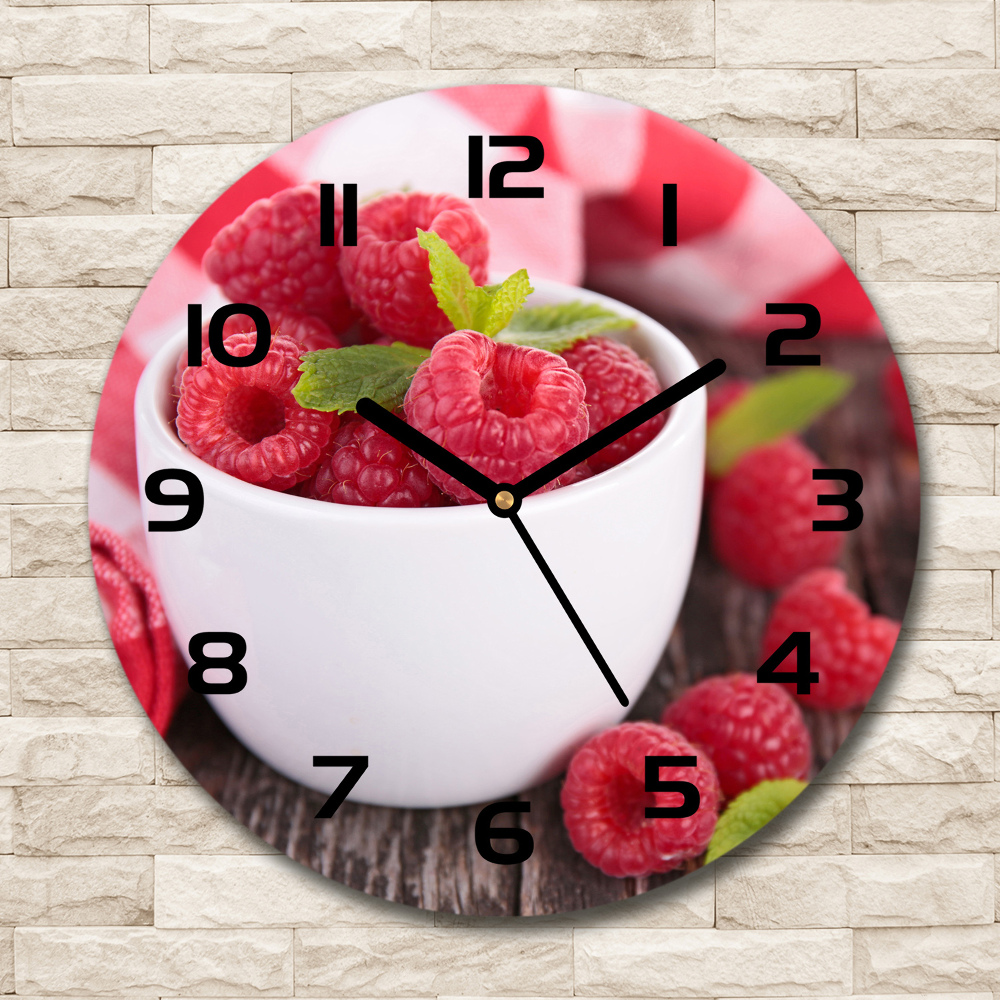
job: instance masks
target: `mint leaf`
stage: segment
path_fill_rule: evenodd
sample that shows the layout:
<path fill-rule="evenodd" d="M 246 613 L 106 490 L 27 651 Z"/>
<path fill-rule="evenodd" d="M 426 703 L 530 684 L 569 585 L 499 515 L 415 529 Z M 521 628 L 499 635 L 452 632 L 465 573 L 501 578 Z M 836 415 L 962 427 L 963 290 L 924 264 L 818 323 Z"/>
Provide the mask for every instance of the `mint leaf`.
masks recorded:
<path fill-rule="evenodd" d="M 705 860 L 706 865 L 731 850 L 755 833 L 781 812 L 806 786 L 805 782 L 795 779 L 781 779 L 761 782 L 733 799 L 718 820 L 709 845 Z"/>
<path fill-rule="evenodd" d="M 432 278 L 431 287 L 439 306 L 457 330 L 471 329 L 492 337 L 507 324 L 532 290 L 526 269 L 518 270 L 498 285 L 478 286 L 474 283 L 468 267 L 438 234 L 417 229 L 418 244 L 428 252 Z"/>
<path fill-rule="evenodd" d="M 479 310 L 488 309 L 489 299 L 487 291 L 476 285 L 472 278 L 468 267 L 437 233 L 424 231 L 417 228 L 417 237 L 419 245 L 428 252 L 430 269 L 432 277 L 431 287 L 439 306 L 457 330 L 476 328 L 472 325 Z"/>
<path fill-rule="evenodd" d="M 844 372 L 826 368 L 810 368 L 762 380 L 712 422 L 707 438 L 707 463 L 709 472 L 714 476 L 725 475 L 746 452 L 784 436 L 805 429 L 818 417 L 842 400 L 854 384 L 854 377 Z"/>
<path fill-rule="evenodd" d="M 526 308 L 515 314 L 506 329 L 497 335 L 496 340 L 561 353 L 578 341 L 600 334 L 631 329 L 635 323 L 597 304 L 574 301 L 560 304 Z"/>
<path fill-rule="evenodd" d="M 354 411 L 358 400 L 365 397 L 371 398 L 389 410 L 395 410 L 401 405 L 412 378 L 420 364 L 430 356 L 430 351 L 400 342 L 389 345 L 365 345 L 309 352 L 303 355 L 299 370 L 302 374 L 292 393 L 300 406 L 308 409 L 343 412 Z"/>

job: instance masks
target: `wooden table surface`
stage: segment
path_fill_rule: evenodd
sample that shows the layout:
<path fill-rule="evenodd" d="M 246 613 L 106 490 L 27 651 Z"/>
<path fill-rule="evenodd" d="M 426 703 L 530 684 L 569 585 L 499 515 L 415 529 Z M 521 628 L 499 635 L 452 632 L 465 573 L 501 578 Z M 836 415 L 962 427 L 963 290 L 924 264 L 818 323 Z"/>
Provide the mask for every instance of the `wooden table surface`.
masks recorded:
<path fill-rule="evenodd" d="M 339 882 L 386 899 L 459 915 L 543 915 L 610 903 L 663 884 L 697 867 L 695 863 L 669 874 L 640 879 L 613 879 L 588 864 L 574 851 L 563 828 L 559 798 L 560 778 L 524 792 L 518 797 L 531 802 L 531 811 L 518 819 L 534 836 L 534 853 L 524 865 L 500 866 L 482 860 L 474 844 L 474 824 L 482 805 L 440 810 L 400 810 L 344 803 L 332 820 L 313 819 L 326 797 L 281 776 L 252 755 L 227 731 L 201 696 L 191 695 L 178 713 L 167 739 L 180 761 L 222 805 L 255 834 L 289 856 Z M 823 364 L 852 372 L 859 380 L 848 401 L 823 418 L 805 438 L 829 466 L 857 469 L 864 481 L 862 525 L 849 535 L 842 564 L 853 590 L 870 602 L 876 612 L 900 619 L 906 606 L 915 563 L 919 509 L 919 480 L 915 455 L 895 442 L 878 382 L 883 363 L 890 353 L 885 341 L 822 341 Z M 688 593 L 672 638 L 654 675 L 630 714 L 631 719 L 656 719 L 664 706 L 690 685 L 713 673 L 757 670 L 760 635 L 773 596 L 743 584 L 717 564 L 708 552 L 703 531 Z M 723 356 L 732 374 L 755 378 L 764 376 L 762 339 L 685 336 L 700 362 Z M 856 721 L 859 712 L 805 712 L 814 743 L 816 771 L 828 761 Z M 512 826 L 516 817 L 504 816 L 497 823 Z M 510 850 L 510 842 L 496 841 L 498 850 Z"/>

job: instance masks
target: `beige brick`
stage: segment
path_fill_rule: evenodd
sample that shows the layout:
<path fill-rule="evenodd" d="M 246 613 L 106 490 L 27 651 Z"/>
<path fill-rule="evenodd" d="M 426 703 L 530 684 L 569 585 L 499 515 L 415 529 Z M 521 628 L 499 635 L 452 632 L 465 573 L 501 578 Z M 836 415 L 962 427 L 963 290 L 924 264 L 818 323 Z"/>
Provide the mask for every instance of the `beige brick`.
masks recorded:
<path fill-rule="evenodd" d="M 109 365 L 107 360 L 72 359 L 64 360 L 11 361 L 11 419 L 14 430 L 91 430 Z"/>
<path fill-rule="evenodd" d="M 853 270 L 856 261 L 855 244 L 855 219 L 853 213 L 844 211 L 826 210 L 806 210 L 808 214 L 841 254 Z"/>
<path fill-rule="evenodd" d="M 933 570 L 914 572 L 911 594 L 900 635 L 905 639 L 983 639 L 992 637 L 992 585 L 989 571 L 965 571 Z"/>
<path fill-rule="evenodd" d="M 937 209 L 993 211 L 996 203 L 996 144 L 987 141 L 862 139 L 738 138 L 721 140 L 724 145 L 759 169 L 802 207 L 848 210 L 879 209 Z"/>
<path fill-rule="evenodd" d="M 235 927 L 251 928 L 372 924 L 434 925 L 433 912 L 390 904 L 343 887 L 285 856 L 262 856 L 251 858 L 171 855 L 156 859 L 155 891 L 156 897 L 155 926 L 176 928 Z"/>
<path fill-rule="evenodd" d="M 153 149 L 153 172 L 152 195 L 153 212 L 170 214 L 199 213 L 251 168 L 263 160 L 278 148 L 274 143 L 255 143 L 251 144 L 235 144 L 172 146 L 159 146 Z"/>
<path fill-rule="evenodd" d="M 62 504 L 58 505 L 16 505 L 10 508 L 13 557 L 13 576 L 89 576 L 93 573 L 91 560 L 87 522 L 87 509 L 84 505 Z"/>
<path fill-rule="evenodd" d="M 8 256 L 9 234 L 9 221 L 6 219 L 0 219 L 0 287 L 7 287 L 8 283 Z"/>
<path fill-rule="evenodd" d="M 94 580 L 86 578 L 14 578 L 0 581 L 0 648 L 71 647 L 111 646 L 101 610 Z"/>
<path fill-rule="evenodd" d="M 853 74 L 848 71 L 806 70 L 769 70 L 724 68 L 702 69 L 611 69 L 578 69 L 575 83 L 579 89 L 602 94 L 655 110 L 711 136 L 855 136 L 855 88 Z"/>
<path fill-rule="evenodd" d="M 434 4 L 432 16 L 432 61 L 437 68 L 539 66 L 609 67 L 708 66 L 713 65 L 713 4 L 699 0 L 673 0 L 668 4 L 639 0 L 465 0 L 454 0 L 446 4 Z"/>
<path fill-rule="evenodd" d="M 831 927 L 916 926 L 993 923 L 994 912 L 993 855 L 861 856 L 790 858 L 721 858 L 717 866 L 717 927 L 724 929 L 759 929 L 805 927 Z"/>
<path fill-rule="evenodd" d="M 144 714 L 126 678 L 114 651 L 102 649 L 51 649 L 47 650 L 14 650 L 11 654 L 12 709 L 14 716 L 139 716 Z"/>
<path fill-rule="evenodd" d="M 879 314 L 896 353 L 929 353 L 946 352 L 992 353 L 997 351 L 997 324 L 998 302 L 997 285 L 990 282 L 864 282 L 863 287 Z"/>
<path fill-rule="evenodd" d="M 86 499 L 87 464 L 90 446 L 90 435 L 83 432 L 0 432 L 0 502 L 17 503 L 80 502 Z"/>
<path fill-rule="evenodd" d="M 192 853 L 246 855 L 275 853 L 274 849 L 251 834 L 200 787 L 127 785 L 95 787 L 65 785 L 61 787 L 18 787 L 13 818 L 14 853 L 33 856 L 124 855 Z"/>
<path fill-rule="evenodd" d="M 810 784 L 791 804 L 759 831 L 730 852 L 734 856 L 799 855 L 830 855 L 849 854 L 851 850 L 850 799 L 849 788 L 839 785 Z"/>
<path fill-rule="evenodd" d="M 0 79 L 0 146 L 8 146 L 12 144 L 12 137 L 10 111 L 11 105 L 11 81 L 7 79 Z"/>
<path fill-rule="evenodd" d="M 151 159 L 149 150 L 133 148 L 58 147 L 0 148 L 0 213 L 12 216 L 131 214 L 149 212 L 151 200 Z"/>
<path fill-rule="evenodd" d="M 889 671 L 866 706 L 869 712 L 1000 711 L 1000 643 L 962 642 L 903 641 L 897 645 Z"/>
<path fill-rule="evenodd" d="M 364 70 L 356 72 L 318 73 L 296 73 L 292 80 L 292 134 L 297 137 L 338 116 L 394 98 L 426 90 L 450 87 L 489 84 L 531 84 L 570 88 L 574 86 L 573 69 L 516 68 L 510 69 L 484 69 L 471 68 L 455 70 Z"/>
<path fill-rule="evenodd" d="M 0 356 L 15 359 L 110 358 L 141 290 L 136 288 L 16 288 L 0 290 L 0 313 L 5 318 L 0 327 Z"/>
<path fill-rule="evenodd" d="M 120 718 L 99 719 L 83 718 L 12 718 L 0 719 L 0 783 L 8 785 L 21 784 L 148 784 L 154 780 L 153 748 L 150 725 L 146 719 Z"/>
<path fill-rule="evenodd" d="M 844 993 L 851 987 L 851 945 L 849 930 L 780 930 L 770 931 L 678 930 L 665 937 L 661 931 L 589 929 L 574 932 L 575 995 L 584 996 L 696 997 L 713 996 L 811 996 Z"/>
<path fill-rule="evenodd" d="M 14 789 L 10 787 L 0 787 L 0 855 L 13 853 L 13 825 L 14 803 Z M 0 981 L 4 977 L 0 973 Z M 0 965 L 2 965 L 2 959 L 0 959 Z"/>
<path fill-rule="evenodd" d="M 82 993 L 92 996 L 138 997 L 147 995 L 200 997 L 226 995 L 243 997 L 290 996 L 292 984 L 292 932 L 288 930 L 208 930 L 186 931 L 145 928 L 18 928 L 15 933 L 17 957 L 16 986 L 19 993 L 56 995 Z"/>
<path fill-rule="evenodd" d="M 909 401 L 916 421 L 948 423 L 964 422 L 980 424 L 1000 418 L 1000 355 L 964 354 L 913 354 L 900 356 L 898 360 L 907 385 Z"/>
<path fill-rule="evenodd" d="M 19 78 L 13 82 L 12 97 L 15 142 L 20 145 L 149 145 L 209 142 L 278 142 L 290 140 L 290 77 L 278 74 L 226 74 L 154 76 L 100 76 Z"/>
<path fill-rule="evenodd" d="M 1000 497 L 959 497 L 929 496 L 921 502 L 921 544 L 917 566 L 949 569 L 1000 568 Z"/>
<path fill-rule="evenodd" d="M 933 785 L 888 785 L 856 786 L 852 787 L 853 852 L 860 854 L 906 853 L 975 853 L 1000 851 L 1000 782 L 971 784 L 955 783 Z"/>
<path fill-rule="evenodd" d="M 812 780 L 819 782 L 885 784 L 905 782 L 988 781 L 993 779 L 993 733 L 992 716 L 988 713 L 960 712 L 934 713 L 875 713 L 862 716 L 829 764 Z"/>
<path fill-rule="evenodd" d="M 960 212 L 860 212 L 857 217 L 858 274 L 862 279 L 891 281 L 938 280 L 996 281 L 1000 276 L 1000 213 Z"/>
<path fill-rule="evenodd" d="M 14 959 L 13 928 L 9 929 L 0 929 L 0 993 L 13 993 L 15 987 L 14 976 Z"/>
<path fill-rule="evenodd" d="M 12 573 L 12 551 L 11 528 L 11 510 L 9 506 L 0 505 L 0 578 L 10 577 Z"/>
<path fill-rule="evenodd" d="M 0 361 L 0 430 L 11 430 L 11 382 L 10 373 L 11 367 L 9 361 Z"/>
<path fill-rule="evenodd" d="M 12 219 L 10 239 L 10 280 L 12 285 L 29 286 L 52 285 L 98 285 L 143 284 L 148 282 L 169 251 L 194 220 L 188 215 L 96 216 L 26 219 Z"/>
<path fill-rule="evenodd" d="M 859 133 L 863 136 L 930 138 L 928 137 L 1000 139 L 1000 79 L 993 69 L 971 70 L 930 69 L 912 70 L 872 69 L 859 71 L 857 77 Z"/>
<path fill-rule="evenodd" d="M 531 927 L 465 928 L 400 928 L 385 926 L 296 930 L 295 959 L 296 996 L 400 997 L 405 996 L 432 996 L 445 993 L 472 997 L 524 995 L 558 997 L 573 994 L 573 933 L 569 928 L 550 928 L 537 924 Z"/>
<path fill-rule="evenodd" d="M 152 6 L 150 29 L 150 67 L 153 72 L 272 72 L 389 69 L 425 69 L 430 67 L 430 2 L 383 0 L 379 2 L 187 5 Z"/>
<path fill-rule="evenodd" d="M 198 785 L 197 781 L 180 762 L 161 737 L 157 735 L 154 739 L 155 749 L 156 785 Z"/>
<path fill-rule="evenodd" d="M 62 858 L 32 858 L 9 855 L 0 857 L 0 924 L 85 925 L 151 924 L 153 916 L 153 859 L 144 857 Z"/>
<path fill-rule="evenodd" d="M 86 7 L 57 7 L 53 9 L 6 7 L 0 9 L 0 74 L 7 76 L 41 75 L 55 73 L 146 73 L 149 65 L 149 24 L 147 10 L 138 5 L 93 6 Z"/>
<path fill-rule="evenodd" d="M 0 716 L 7 716 L 11 715 L 12 699 L 11 674 L 11 654 L 9 650 L 1 650 L 0 655 Z"/>
<path fill-rule="evenodd" d="M 854 935 L 854 985 L 857 990 L 867 992 L 958 990 L 995 989 L 1000 978 L 1000 923 L 983 927 L 877 928 L 856 931 Z"/>
<path fill-rule="evenodd" d="M 994 54 L 992 3 L 976 0 L 794 0 L 716 0 L 716 42 L 718 66 L 838 68 L 880 66 L 946 66 L 962 67 L 993 66 Z"/>

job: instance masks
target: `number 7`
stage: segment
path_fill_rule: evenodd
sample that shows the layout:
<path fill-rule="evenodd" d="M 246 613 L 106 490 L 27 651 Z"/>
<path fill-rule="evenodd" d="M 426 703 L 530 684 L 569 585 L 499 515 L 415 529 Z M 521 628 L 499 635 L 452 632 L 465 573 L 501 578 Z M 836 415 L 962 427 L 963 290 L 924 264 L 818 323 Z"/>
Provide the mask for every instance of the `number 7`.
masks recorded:
<path fill-rule="evenodd" d="M 369 760 L 367 755 L 349 756 L 313 756 L 313 767 L 348 767 L 349 771 L 315 816 L 315 818 L 331 818 L 349 794 L 368 767 Z"/>

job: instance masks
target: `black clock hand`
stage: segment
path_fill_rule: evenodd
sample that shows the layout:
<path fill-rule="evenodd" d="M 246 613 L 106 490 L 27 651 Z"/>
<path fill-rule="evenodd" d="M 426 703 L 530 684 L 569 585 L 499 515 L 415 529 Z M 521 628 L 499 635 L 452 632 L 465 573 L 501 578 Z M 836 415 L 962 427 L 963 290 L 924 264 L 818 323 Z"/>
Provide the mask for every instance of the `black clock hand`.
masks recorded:
<path fill-rule="evenodd" d="M 507 513 L 507 517 L 511 521 L 567 615 L 600 669 L 620 703 L 625 707 L 629 704 L 628 698 L 581 620 L 518 516 L 514 513 Z"/>
<path fill-rule="evenodd" d="M 433 464 L 489 502 L 496 496 L 499 488 L 492 480 L 469 465 L 371 399 L 362 397 L 357 403 L 356 409 L 359 415 L 368 420 L 411 450 Z"/>
<path fill-rule="evenodd" d="M 726 363 L 716 358 L 591 436 L 581 443 L 526 477 L 510 489 L 519 500 L 524 498 L 592 456 L 602 449 L 722 374 L 726 369 Z"/>

